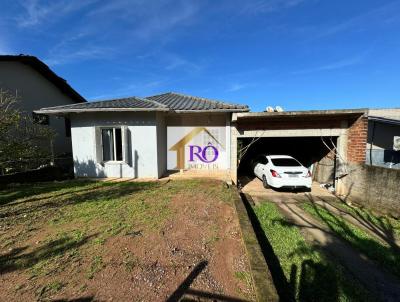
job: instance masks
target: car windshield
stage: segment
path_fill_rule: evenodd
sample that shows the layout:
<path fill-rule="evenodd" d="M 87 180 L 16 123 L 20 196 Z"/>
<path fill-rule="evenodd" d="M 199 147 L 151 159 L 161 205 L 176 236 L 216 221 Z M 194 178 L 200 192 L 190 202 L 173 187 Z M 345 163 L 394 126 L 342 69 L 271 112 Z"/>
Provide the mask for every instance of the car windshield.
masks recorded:
<path fill-rule="evenodd" d="M 296 166 L 301 166 L 301 164 L 296 160 L 292 158 L 272 158 L 271 160 L 274 165 L 277 166 L 291 166 L 289 167 Z"/>

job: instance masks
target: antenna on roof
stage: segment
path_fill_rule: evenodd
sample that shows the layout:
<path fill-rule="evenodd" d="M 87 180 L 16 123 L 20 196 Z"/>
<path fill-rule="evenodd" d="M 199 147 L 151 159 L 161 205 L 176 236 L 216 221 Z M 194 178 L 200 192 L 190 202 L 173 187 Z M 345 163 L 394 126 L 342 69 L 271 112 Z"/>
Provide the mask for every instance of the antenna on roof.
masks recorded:
<path fill-rule="evenodd" d="M 282 112 L 285 110 L 280 106 L 275 106 L 275 108 L 271 107 L 272 106 L 267 106 L 265 110 L 267 112 Z"/>

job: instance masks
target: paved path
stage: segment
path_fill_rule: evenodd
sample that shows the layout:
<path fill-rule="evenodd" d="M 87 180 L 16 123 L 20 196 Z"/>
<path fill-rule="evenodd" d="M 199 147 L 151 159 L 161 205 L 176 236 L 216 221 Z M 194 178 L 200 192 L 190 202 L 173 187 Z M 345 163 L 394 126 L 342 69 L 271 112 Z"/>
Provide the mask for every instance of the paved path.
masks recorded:
<path fill-rule="evenodd" d="M 308 200 L 317 204 L 323 207 L 327 210 L 336 215 L 338 215 L 352 224 L 364 230 L 377 239 L 384 243 L 389 245 L 393 248 L 400 250 L 400 240 L 395 235 L 393 229 L 387 228 L 383 224 L 379 225 L 361 216 L 350 212 L 338 207 L 333 203 L 339 200 L 327 190 L 319 186 L 319 183 L 315 182 L 313 183 L 311 195 L 310 193 L 277 192 L 271 189 L 267 189 L 263 188 L 262 183 L 259 179 L 255 178 L 253 179 L 243 176 L 241 180 L 244 185 L 242 191 L 243 192 L 249 194 L 254 197 L 262 197 L 268 200 L 279 198 L 289 199 L 292 198 L 298 201 L 303 201 Z"/>
<path fill-rule="evenodd" d="M 362 229 L 383 243 L 390 245 L 393 248 L 400 249 L 400 241 L 395 235 L 393 229 L 385 227 L 386 226 L 382 224 L 378 225 L 369 219 L 364 218 L 364 217 L 345 210 L 337 206 L 333 203 L 328 201 L 324 198 L 320 196 L 315 196 L 308 193 L 306 196 L 308 200 L 324 208 L 333 214 L 337 215 L 341 217 L 350 223 Z"/>
<path fill-rule="evenodd" d="M 287 195 L 294 196 L 305 196 L 306 193 L 302 192 L 297 193 L 291 192 L 282 192 L 276 191 L 272 189 L 265 189 L 262 184 L 262 181 L 257 178 L 251 178 L 244 176 L 239 179 L 242 186 L 242 192 L 250 194 L 252 196 L 289 196 Z M 315 182 L 312 185 L 312 193 L 317 196 L 326 197 L 332 196 L 330 192 L 323 188 L 321 188 L 319 183 Z"/>
<path fill-rule="evenodd" d="M 355 276 L 368 288 L 375 293 L 384 301 L 400 301 L 400 284 L 398 279 L 392 275 L 384 271 L 364 255 L 360 253 L 343 241 L 339 239 L 326 227 L 311 217 L 299 207 L 296 205 L 297 201 L 288 196 L 276 195 L 278 196 L 269 196 L 269 200 L 275 202 L 283 212 L 294 224 L 300 228 L 308 241 L 311 241 L 329 254 L 334 256 Z M 256 197 L 255 200 L 259 201 L 260 199 Z"/>

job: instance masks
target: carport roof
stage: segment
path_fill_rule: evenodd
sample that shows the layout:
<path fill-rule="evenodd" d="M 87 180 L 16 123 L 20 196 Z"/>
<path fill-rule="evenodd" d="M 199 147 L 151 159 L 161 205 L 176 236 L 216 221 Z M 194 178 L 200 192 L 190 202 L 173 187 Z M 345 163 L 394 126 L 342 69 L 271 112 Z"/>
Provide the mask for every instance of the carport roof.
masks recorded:
<path fill-rule="evenodd" d="M 316 118 L 352 118 L 361 116 L 367 113 L 369 109 L 342 109 L 338 110 L 320 110 L 298 111 L 269 112 L 257 112 L 253 113 L 249 112 L 243 113 L 236 113 L 233 117 L 233 121 L 260 120 L 300 120 Z"/>
<path fill-rule="evenodd" d="M 368 119 L 377 122 L 389 124 L 400 125 L 400 120 L 396 119 L 387 118 L 383 117 L 372 116 L 368 116 Z"/>

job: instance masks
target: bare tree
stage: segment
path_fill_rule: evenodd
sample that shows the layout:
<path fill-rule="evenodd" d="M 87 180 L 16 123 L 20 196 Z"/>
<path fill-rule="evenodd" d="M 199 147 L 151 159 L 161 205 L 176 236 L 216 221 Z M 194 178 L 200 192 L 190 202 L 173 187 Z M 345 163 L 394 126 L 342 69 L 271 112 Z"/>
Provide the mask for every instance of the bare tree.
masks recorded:
<path fill-rule="evenodd" d="M 17 95 L 5 90 L 0 90 L 0 170 L 2 174 L 17 171 L 25 170 L 31 168 L 35 168 L 49 161 L 50 157 L 50 142 L 54 139 L 55 133 L 50 127 L 43 125 L 34 121 L 31 115 L 23 112 L 18 108 L 19 101 Z"/>
<path fill-rule="evenodd" d="M 250 142 L 245 145 L 244 144 L 242 141 L 239 141 L 238 146 L 238 158 L 239 162 L 245 155 L 252 145 L 265 136 L 264 135 L 265 131 L 261 130 L 262 131 L 256 131 L 255 135 L 252 138 Z"/>

